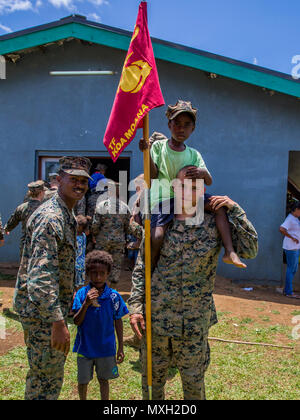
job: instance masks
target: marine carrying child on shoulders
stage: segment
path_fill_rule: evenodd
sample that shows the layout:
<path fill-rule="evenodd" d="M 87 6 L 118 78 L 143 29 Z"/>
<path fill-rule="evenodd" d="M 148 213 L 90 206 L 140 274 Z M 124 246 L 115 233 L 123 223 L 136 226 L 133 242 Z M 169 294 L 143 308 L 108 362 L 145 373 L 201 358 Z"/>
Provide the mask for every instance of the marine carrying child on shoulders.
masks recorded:
<path fill-rule="evenodd" d="M 172 186 L 172 181 L 176 179 L 179 170 L 187 166 L 195 166 L 186 172 L 187 178 L 194 179 L 204 179 L 204 184 L 208 186 L 212 184 L 212 178 L 201 155 L 197 150 L 186 145 L 185 143 L 191 135 L 195 129 L 197 111 L 189 101 L 178 100 L 175 105 L 169 105 L 166 112 L 168 120 L 168 126 L 171 133 L 171 137 L 152 143 L 150 150 L 150 174 L 153 181 L 150 192 L 151 224 L 151 255 L 152 271 L 156 266 L 167 226 L 174 216 L 174 192 Z M 217 227 L 221 236 L 225 252 L 223 257 L 223 261 L 229 264 L 233 264 L 238 267 L 245 268 L 246 266 L 239 258 L 235 252 L 232 243 L 230 227 L 226 212 L 223 207 L 218 208 L 218 200 L 209 194 L 204 194 L 204 209 L 215 214 Z M 141 139 L 139 143 L 139 148 L 142 151 L 149 147 L 145 140 Z"/>

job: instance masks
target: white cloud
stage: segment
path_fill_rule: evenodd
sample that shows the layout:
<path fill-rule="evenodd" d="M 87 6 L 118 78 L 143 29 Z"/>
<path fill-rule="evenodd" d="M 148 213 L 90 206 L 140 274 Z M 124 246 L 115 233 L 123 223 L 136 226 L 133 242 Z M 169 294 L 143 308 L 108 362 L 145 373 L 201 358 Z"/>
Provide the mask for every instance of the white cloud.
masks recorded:
<path fill-rule="evenodd" d="M 12 13 L 18 11 L 25 11 L 30 10 L 36 12 L 38 8 L 42 7 L 45 2 L 41 0 L 0 0 L 0 15 Z M 93 5 L 97 7 L 110 4 L 108 0 L 48 0 L 49 3 L 56 8 L 64 8 L 72 12 L 77 12 L 77 4 L 86 1 Z M 97 13 L 91 13 L 90 15 L 94 20 L 98 21 L 101 19 Z"/>
<path fill-rule="evenodd" d="M 21 11 L 32 10 L 33 8 L 32 2 L 28 0 L 0 0 L 0 14 L 8 13 L 12 13 L 16 11 Z"/>
<path fill-rule="evenodd" d="M 89 13 L 87 16 L 88 19 L 96 22 L 100 22 L 101 20 L 100 16 L 95 13 Z"/>
<path fill-rule="evenodd" d="M 76 7 L 73 1 L 74 0 L 48 0 L 54 7 L 59 8 L 63 7 L 69 10 L 73 10 L 77 8 Z"/>
<path fill-rule="evenodd" d="M 0 29 L 1 29 L 6 32 L 8 33 L 12 32 L 12 29 L 10 27 L 0 24 Z"/>
<path fill-rule="evenodd" d="M 81 0 L 48 0 L 50 4 L 52 4 L 54 7 L 59 8 L 63 7 L 67 9 L 72 11 L 76 11 L 77 7 L 76 8 L 76 3 L 82 3 L 85 1 Z M 97 7 L 100 6 L 109 4 L 108 0 L 86 0 L 90 3 Z"/>
<path fill-rule="evenodd" d="M 88 1 L 96 6 L 107 5 L 110 3 L 106 0 L 88 0 Z"/>

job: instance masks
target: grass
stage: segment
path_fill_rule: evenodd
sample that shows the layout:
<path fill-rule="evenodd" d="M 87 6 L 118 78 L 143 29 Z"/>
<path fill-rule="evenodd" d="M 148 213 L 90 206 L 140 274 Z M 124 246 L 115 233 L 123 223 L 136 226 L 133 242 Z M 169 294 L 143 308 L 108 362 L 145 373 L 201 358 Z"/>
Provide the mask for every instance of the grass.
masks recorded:
<path fill-rule="evenodd" d="M 295 350 L 286 350 L 278 348 L 244 345 L 240 345 L 210 341 L 211 353 L 211 363 L 206 374 L 206 395 L 209 400 L 298 400 L 300 396 L 300 354 Z M 219 323 L 211 328 L 209 336 L 244 341 L 265 342 L 274 344 L 284 342 L 285 345 L 295 346 L 296 342 L 291 337 L 291 328 L 279 324 L 273 325 L 267 325 L 265 320 L 261 319 L 242 318 L 232 317 L 230 312 L 218 313 Z M 19 346 L 0 357 L 0 400 L 9 399 L 14 400 L 23 399 L 26 373 L 28 369 L 25 347 Z M 125 361 L 119 367 L 120 378 L 110 381 L 110 399 L 115 400 L 141 400 L 141 382 L 139 356 L 138 351 L 130 347 L 125 347 Z M 77 376 L 76 355 L 70 352 L 65 367 L 65 379 L 60 399 L 78 399 L 77 392 Z M 171 368 L 169 372 L 166 388 L 166 398 L 170 400 L 183 398 L 179 373 L 176 368 Z M 89 386 L 88 399 L 99 400 L 99 386 L 95 377 Z M 10 318 L 6 320 L 11 330 L 20 331 L 19 322 Z M 128 317 L 124 317 L 124 335 L 131 335 Z M 76 332 L 75 325 L 69 325 L 73 344 Z"/>
<path fill-rule="evenodd" d="M 291 312 L 291 315 L 295 316 L 300 315 L 300 310 L 295 310 Z"/>

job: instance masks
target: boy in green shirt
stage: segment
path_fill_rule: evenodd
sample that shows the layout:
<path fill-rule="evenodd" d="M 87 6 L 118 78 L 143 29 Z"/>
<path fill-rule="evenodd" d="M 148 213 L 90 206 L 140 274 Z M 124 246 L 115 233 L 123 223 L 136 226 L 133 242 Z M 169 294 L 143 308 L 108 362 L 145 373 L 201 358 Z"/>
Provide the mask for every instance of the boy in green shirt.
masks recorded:
<path fill-rule="evenodd" d="M 167 226 L 174 216 L 174 192 L 172 186 L 172 181 L 175 180 L 180 169 L 184 167 L 193 165 L 194 167 L 188 169 L 186 176 L 191 179 L 203 179 L 205 185 L 212 185 L 212 178 L 200 153 L 196 150 L 186 145 L 185 142 L 193 132 L 195 128 L 197 110 L 193 108 L 191 102 L 179 100 L 175 105 L 169 105 L 166 114 L 171 135 L 171 139 L 165 139 L 152 143 L 150 151 L 150 172 L 152 183 L 150 194 L 151 218 L 151 248 L 152 270 L 156 266 Z M 244 269 L 246 266 L 238 257 L 233 248 L 229 224 L 226 213 L 223 207 L 219 208 L 211 199 L 212 195 L 204 194 L 204 209 L 215 214 L 217 227 L 221 236 L 225 252 L 222 260 L 226 263 L 235 265 Z M 139 145 L 141 151 L 148 147 L 147 141 L 141 139 Z"/>

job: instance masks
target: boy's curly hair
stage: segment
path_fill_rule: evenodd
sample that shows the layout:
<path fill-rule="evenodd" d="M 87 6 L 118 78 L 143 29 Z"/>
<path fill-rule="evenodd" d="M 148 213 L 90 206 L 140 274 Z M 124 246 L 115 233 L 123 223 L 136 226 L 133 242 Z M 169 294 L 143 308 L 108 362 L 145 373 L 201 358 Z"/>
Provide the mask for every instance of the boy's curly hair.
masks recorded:
<path fill-rule="evenodd" d="M 108 274 L 109 272 L 110 274 L 113 263 L 113 259 L 111 255 L 108 252 L 99 250 L 93 250 L 86 255 L 85 264 L 86 272 L 88 272 L 93 264 L 97 263 L 106 265 L 108 269 Z"/>

